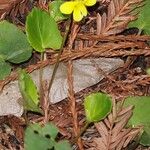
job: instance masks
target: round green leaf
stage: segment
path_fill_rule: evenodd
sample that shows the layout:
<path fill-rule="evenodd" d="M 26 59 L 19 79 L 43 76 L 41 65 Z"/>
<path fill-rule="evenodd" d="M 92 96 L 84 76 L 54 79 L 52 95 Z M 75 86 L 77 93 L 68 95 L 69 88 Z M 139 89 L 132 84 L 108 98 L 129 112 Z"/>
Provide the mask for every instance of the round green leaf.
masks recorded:
<path fill-rule="evenodd" d="M 6 21 L 1 21 L 0 24 L 0 55 L 6 60 L 13 63 L 19 63 L 23 62 L 27 60 L 31 57 L 32 53 L 32 48 L 31 48 L 29 43 L 28 42 L 25 34 L 14 25 Z"/>
<path fill-rule="evenodd" d="M 101 93 L 95 93 L 91 94 L 85 98 L 84 103 L 84 107 L 86 115 L 86 118 L 88 122 L 97 122 L 105 118 L 110 112 L 112 108 L 112 103 L 111 99 L 108 95 Z"/>
<path fill-rule="evenodd" d="M 141 137 L 140 142 L 142 144 L 145 146 L 150 146 L 150 140 L 146 140 L 149 139 L 150 139 L 150 114 L 149 116 L 150 112 L 150 96 L 143 96 L 139 97 L 129 97 L 126 99 L 125 100 L 124 106 L 129 106 L 133 105 L 134 106 L 133 113 L 133 114 L 128 123 L 128 125 L 130 125 L 134 127 L 138 126 L 142 126 L 144 127 L 143 129 L 144 131 Z"/>
<path fill-rule="evenodd" d="M 58 49 L 61 47 L 62 39 L 60 32 L 58 29 L 57 25 L 55 21 L 48 13 L 37 8 L 34 8 L 30 14 L 28 15 L 26 23 L 26 30 L 28 39 L 31 45 L 36 51 L 40 52 L 44 52 L 46 48 Z"/>
<path fill-rule="evenodd" d="M 9 75 L 11 71 L 11 66 L 7 63 L 3 61 L 1 61 L 0 64 L 0 80 L 6 79 L 4 78 Z"/>
<path fill-rule="evenodd" d="M 136 96 L 134 97 L 129 97 L 125 99 L 124 106 L 129 106 L 133 105 L 134 106 L 133 115 L 130 120 L 129 123 L 129 124 L 134 126 L 139 125 L 143 125 L 145 123 L 147 124 L 145 125 L 150 124 L 150 115 L 147 114 L 150 114 L 150 97 L 148 96 Z"/>

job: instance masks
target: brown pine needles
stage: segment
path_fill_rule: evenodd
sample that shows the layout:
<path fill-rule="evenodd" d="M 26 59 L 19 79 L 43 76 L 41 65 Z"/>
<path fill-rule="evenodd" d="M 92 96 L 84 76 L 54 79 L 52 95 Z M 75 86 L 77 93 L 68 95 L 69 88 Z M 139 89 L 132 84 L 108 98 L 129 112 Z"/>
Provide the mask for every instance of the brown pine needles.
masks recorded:
<path fill-rule="evenodd" d="M 121 111 L 113 112 L 103 121 L 95 124 L 96 128 L 100 135 L 100 137 L 96 138 L 93 140 L 95 144 L 95 150 L 121 150 L 124 148 L 138 135 L 142 128 L 141 127 L 137 128 L 127 128 L 125 127 L 128 121 L 132 114 L 132 107 L 128 107 L 126 108 L 119 110 Z M 115 107 L 114 109 L 116 109 Z"/>
<path fill-rule="evenodd" d="M 18 12 L 22 14 L 23 14 L 26 8 L 25 8 L 27 1 L 28 0 L 1 0 L 0 3 L 0 20 L 4 19 L 7 14 L 8 16 L 8 13 L 11 17 L 15 17 L 16 16 Z"/>
<path fill-rule="evenodd" d="M 135 10 L 136 7 L 140 7 L 142 4 L 143 0 L 111 0 L 109 4 L 107 10 L 108 8 L 107 14 L 105 11 L 101 16 L 98 12 L 97 17 L 97 35 L 103 34 L 104 35 L 110 35 L 119 33 L 125 29 L 127 25 L 130 21 L 135 19 L 136 18 L 136 14 L 131 14 L 131 12 Z"/>

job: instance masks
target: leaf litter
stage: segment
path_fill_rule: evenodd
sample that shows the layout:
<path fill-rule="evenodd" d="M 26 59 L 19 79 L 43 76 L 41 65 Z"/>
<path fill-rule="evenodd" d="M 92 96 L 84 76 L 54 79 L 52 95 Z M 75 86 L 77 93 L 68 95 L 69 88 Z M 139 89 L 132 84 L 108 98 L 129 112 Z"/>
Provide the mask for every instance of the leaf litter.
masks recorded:
<path fill-rule="evenodd" d="M 130 15 L 129 12 L 133 9 L 132 5 L 140 5 L 141 1 L 136 0 L 126 1 L 110 0 L 112 1 L 103 1 L 105 6 L 109 8 L 107 13 L 103 12 L 89 18 L 89 22 L 80 29 L 80 32 L 76 36 L 74 44 L 71 50 L 61 55 L 61 61 L 68 61 L 76 59 L 91 57 L 97 58 L 98 57 L 112 57 L 117 56 L 122 57 L 125 62 L 124 66 L 109 74 L 103 73 L 105 77 L 102 81 L 77 93 L 70 92 L 70 101 L 72 101 L 72 95 L 76 101 L 76 107 L 72 107 L 72 112 L 76 113 L 77 117 L 76 120 L 72 121 L 72 116 L 69 108 L 71 104 L 66 100 L 50 106 L 50 110 L 48 118 L 58 126 L 61 134 L 60 139 L 63 138 L 69 139 L 73 137 L 73 128 L 77 130 L 83 125 L 84 121 L 83 103 L 82 102 L 83 97 L 89 93 L 98 91 L 107 92 L 112 96 L 114 100 L 113 111 L 104 121 L 97 123 L 92 127 L 89 128 L 83 137 L 82 144 L 80 140 L 78 145 L 83 146 L 87 149 L 109 150 L 118 149 L 116 150 L 132 148 L 133 139 L 139 134 L 141 128 L 127 128 L 125 127 L 132 113 L 132 106 L 125 109 L 115 107 L 118 101 L 120 101 L 129 95 L 149 95 L 150 91 L 149 85 L 150 83 L 150 78 L 144 71 L 146 67 L 150 67 L 149 51 L 149 47 L 146 42 L 149 39 L 143 39 L 141 35 L 136 40 L 132 40 L 137 36 L 128 36 L 121 35 L 124 37 L 119 38 L 117 42 L 114 39 L 120 35 L 115 36 L 110 41 L 109 36 L 112 34 L 117 34 L 124 30 L 127 23 L 135 17 L 134 15 Z M 2 139 L 0 145 L 0 149 L 23 149 L 23 130 L 25 125 L 21 118 L 15 118 L 12 116 L 7 116 L 3 117 L 0 117 L 1 125 L 1 133 L 0 138 Z M 0 10 L 1 19 L 7 17 L 23 29 L 24 21 L 24 17 L 33 5 L 38 5 L 46 10 L 46 4 L 40 0 L 39 3 L 35 2 L 29 2 L 26 0 L 21 1 L 13 0 L 10 4 L 7 0 L 3 0 Z M 27 70 L 29 73 L 42 66 L 46 66 L 49 64 L 54 64 L 57 58 L 52 53 L 48 53 L 49 58 L 53 58 L 51 62 L 46 60 L 38 64 L 29 66 Z M 8 83 L 16 79 L 18 77 L 14 71 L 5 81 L 0 81 L 1 87 L 2 88 Z M 33 114 L 29 114 L 28 118 L 32 122 L 42 122 L 44 117 Z M 19 147 L 15 148 L 15 146 L 8 136 L 11 132 L 13 133 L 13 137 L 17 139 Z M 129 56 L 137 56 L 136 59 L 130 57 L 130 60 L 126 59 Z M 136 149 L 146 149 L 140 146 L 139 145 Z M 75 123 L 78 123 L 78 127 L 74 128 Z M 100 5 L 101 7 L 96 9 L 101 9 L 104 5 Z M 8 129 L 3 128 L 2 126 L 7 126 Z M 135 49 L 132 51 L 127 50 L 133 48 Z M 95 29 L 95 22 L 97 23 L 96 30 Z M 92 36 L 96 33 L 96 37 L 90 37 Z M 101 37 L 102 31 L 104 37 Z M 21 19 L 17 17 L 21 15 Z M 5 132 L 9 129 L 9 133 Z M 71 77 L 71 72 L 69 72 L 69 73 Z M 71 67 L 71 62 L 69 66 Z"/>

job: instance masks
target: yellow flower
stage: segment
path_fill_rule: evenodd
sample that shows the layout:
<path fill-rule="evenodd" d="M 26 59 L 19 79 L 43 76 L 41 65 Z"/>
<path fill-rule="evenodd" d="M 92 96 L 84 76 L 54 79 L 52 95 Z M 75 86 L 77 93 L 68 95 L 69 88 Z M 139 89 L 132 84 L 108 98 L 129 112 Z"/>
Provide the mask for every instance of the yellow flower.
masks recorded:
<path fill-rule="evenodd" d="M 76 0 L 72 1 L 64 2 L 60 7 L 60 11 L 64 14 L 69 14 L 73 13 L 73 19 L 78 22 L 79 21 L 81 21 L 84 16 L 87 16 L 87 10 L 86 6 L 93 6 L 96 2 L 96 0 Z"/>

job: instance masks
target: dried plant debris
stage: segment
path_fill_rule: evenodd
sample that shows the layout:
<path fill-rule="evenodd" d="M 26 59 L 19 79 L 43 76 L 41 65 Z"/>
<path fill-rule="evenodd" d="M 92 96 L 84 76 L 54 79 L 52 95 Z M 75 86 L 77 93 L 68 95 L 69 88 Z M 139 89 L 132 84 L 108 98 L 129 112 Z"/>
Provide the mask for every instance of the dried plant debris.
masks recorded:
<path fill-rule="evenodd" d="M 99 1 L 100 3 L 96 4 L 99 5 L 94 9 L 96 9 L 94 14 L 93 16 L 89 18 L 89 22 L 84 26 L 80 28 L 82 28 L 82 30 L 86 30 L 86 29 L 91 27 L 92 25 L 92 27 L 97 30 L 94 33 L 98 35 L 102 34 L 107 36 L 110 35 L 119 33 L 123 31 L 127 26 L 130 21 L 136 19 L 138 11 L 135 11 L 135 8 L 136 9 L 143 5 L 143 0 L 108 0 L 103 1 Z M 95 21 L 93 25 L 90 24 L 94 19 Z M 100 2 L 102 2 L 106 3 L 106 5 L 103 4 L 103 3 Z M 96 29 L 95 26 L 95 22 L 96 24 Z"/>
<path fill-rule="evenodd" d="M 21 118 L 14 117 L 16 116 L 9 115 L 4 117 L 0 117 L 0 150 L 23 150 L 23 144 L 24 130 L 26 125 L 24 119 L 20 117 Z"/>
<path fill-rule="evenodd" d="M 73 48 L 71 51 L 64 50 L 60 59 L 61 62 L 73 61 L 80 62 L 79 67 L 73 67 L 76 75 L 83 75 L 84 77 L 80 79 L 77 85 L 72 86 L 77 93 L 75 98 L 79 97 L 80 101 L 77 101 L 77 112 L 79 121 L 79 125 L 83 126 L 84 118 L 83 119 L 84 113 L 82 110 L 82 100 L 83 96 L 92 91 L 104 91 L 114 96 L 117 101 L 121 100 L 128 95 L 145 95 L 150 93 L 149 91 L 150 77 L 143 71 L 139 73 L 133 72 L 138 68 L 131 69 L 129 64 L 128 68 L 123 68 L 112 75 L 108 75 L 109 72 L 105 71 L 102 67 L 99 68 L 97 64 L 90 65 L 92 72 L 87 69 L 89 64 L 81 62 L 83 59 L 87 58 L 91 60 L 102 59 L 98 57 L 110 57 L 119 56 L 123 57 L 128 56 L 139 56 L 143 55 L 146 56 L 150 55 L 150 49 L 146 42 L 150 40 L 150 36 L 128 36 L 116 35 L 124 30 L 129 22 L 137 17 L 134 10 L 142 5 L 144 0 L 98 0 L 97 4 L 99 8 L 106 7 L 103 11 L 99 9 L 95 10 L 88 19 L 87 23 L 82 25 L 80 31 L 75 40 Z M 142 128 L 127 128 L 126 125 L 132 114 L 132 107 L 116 109 L 115 103 L 114 102 L 113 112 L 105 119 L 101 122 L 97 123 L 86 131 L 82 138 L 85 148 L 91 150 L 117 150 L 128 149 L 128 147 L 138 135 Z M 0 19 L 4 19 L 6 16 L 14 23 L 24 25 L 26 14 L 36 2 L 40 4 L 42 8 L 46 7 L 48 1 L 38 0 L 40 1 L 16 0 L 0 0 Z M 20 116 L 23 112 L 22 106 L 18 102 L 20 97 L 17 81 L 11 81 L 17 79 L 17 73 L 13 72 L 11 76 L 4 81 L 0 81 L 0 88 L 4 88 L 4 90 L 12 87 L 12 93 L 6 92 L 3 91 L 0 95 L 1 102 L 3 99 L 2 95 L 4 94 L 6 104 L 0 104 L 0 111 L 3 111 L 3 115 L 9 114 L 15 110 L 14 115 Z M 22 143 L 17 139 L 22 139 L 23 135 L 23 124 L 16 119 L 11 118 L 8 123 L 2 123 L 0 127 L 0 149 L 23 149 L 21 145 Z M 73 138 L 72 129 L 74 125 L 72 123 L 72 117 L 70 114 L 68 106 L 68 101 L 64 101 L 51 106 L 49 115 L 50 119 L 60 127 L 60 133 L 68 139 Z M 60 63 L 60 68 L 59 69 L 61 72 L 56 82 L 57 88 L 53 90 L 51 100 L 55 100 L 55 97 L 59 101 L 67 96 L 66 80 L 68 75 L 67 74 L 66 63 Z M 35 78 L 39 68 L 51 65 L 52 67 L 56 62 L 57 55 L 48 51 L 47 54 L 50 59 L 30 66 L 27 68 L 28 72 L 33 72 L 32 76 Z M 31 113 L 28 119 L 34 122 L 42 121 L 42 117 L 36 116 L 36 117 Z M 101 77 L 98 75 L 101 74 L 105 79 L 95 86 L 88 87 L 100 81 Z M 82 83 L 87 78 L 88 82 L 92 80 L 95 82 L 87 86 L 86 82 Z M 52 71 L 48 71 L 46 80 L 48 79 Z M 135 150 L 144 150 L 144 148 L 140 146 Z M 94 73 L 93 68 L 96 68 L 97 77 Z M 63 86 L 63 90 L 58 90 L 59 86 Z M 124 62 L 120 60 L 121 65 L 117 64 L 119 68 Z M 11 95 L 16 100 L 14 104 Z M 75 76 L 75 80 L 78 79 L 79 76 Z M 79 88 L 79 84 L 83 84 L 81 88 Z M 11 103 L 11 107 L 7 105 Z M 7 107 L 7 111 L 3 109 Z M 12 127 L 8 127 L 11 123 Z M 108 65 L 106 62 L 104 66 Z M 84 92 L 80 91 L 84 89 Z M 130 50 L 134 48 L 134 50 Z M 87 72 L 85 72 L 86 68 Z"/>
<path fill-rule="evenodd" d="M 10 11 L 16 4 L 21 2 L 23 0 L 1 0 L 0 3 L 0 19 L 1 19 L 5 18 L 3 17 L 7 15 L 5 14 L 8 14 Z"/>
<path fill-rule="evenodd" d="M 119 111 L 114 110 L 113 113 L 108 116 L 109 117 L 103 120 L 105 121 L 100 122 L 95 124 L 95 126 L 100 135 L 100 137 L 95 137 L 93 140 L 94 150 L 122 150 L 122 149 L 127 147 L 130 142 L 138 135 L 141 130 L 141 128 L 127 128 L 125 127 L 128 121 L 132 114 L 132 107 L 129 107 Z"/>
<path fill-rule="evenodd" d="M 107 13 L 105 12 L 102 14 L 97 13 L 97 35 L 103 34 L 106 35 L 115 34 L 119 33 L 125 29 L 127 25 L 131 20 L 135 19 L 136 15 L 137 14 L 131 14 L 132 11 L 135 10 L 136 7 L 139 7 L 143 1 L 144 0 L 111 0 L 109 4 L 107 9 Z"/>

